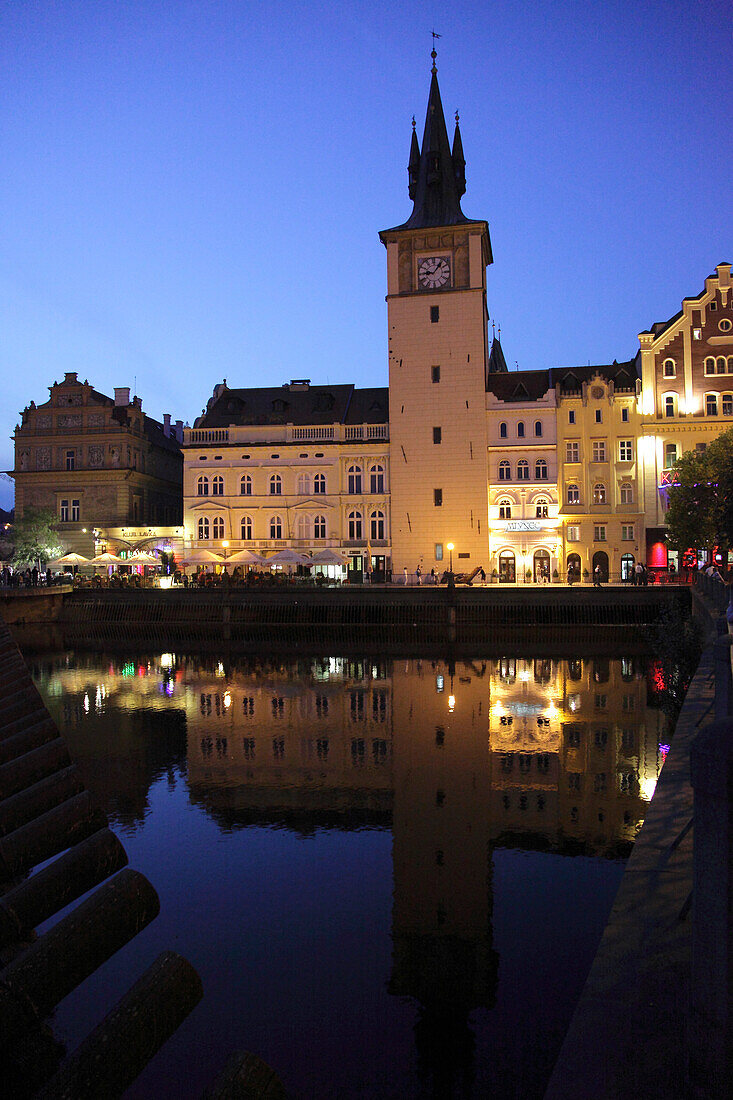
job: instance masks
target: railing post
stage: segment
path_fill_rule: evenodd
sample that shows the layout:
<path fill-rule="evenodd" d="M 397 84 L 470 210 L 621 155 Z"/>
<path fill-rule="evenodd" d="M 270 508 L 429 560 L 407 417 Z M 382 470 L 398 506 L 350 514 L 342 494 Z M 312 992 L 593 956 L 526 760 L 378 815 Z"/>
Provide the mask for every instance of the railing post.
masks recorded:
<path fill-rule="evenodd" d="M 698 735 L 691 748 L 691 778 L 694 794 L 693 887 L 690 1005 L 686 1056 L 688 1083 L 695 1100 L 711 1100 L 733 1093 L 733 921 L 733 719 L 714 721 Z"/>

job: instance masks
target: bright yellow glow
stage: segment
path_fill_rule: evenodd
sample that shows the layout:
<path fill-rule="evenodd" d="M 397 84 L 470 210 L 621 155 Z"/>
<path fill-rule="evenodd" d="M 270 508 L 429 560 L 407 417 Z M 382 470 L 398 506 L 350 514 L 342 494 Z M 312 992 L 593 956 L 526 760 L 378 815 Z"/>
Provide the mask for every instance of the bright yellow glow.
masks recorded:
<path fill-rule="evenodd" d="M 530 671 L 525 669 L 520 671 L 518 675 L 519 680 L 523 682 L 528 682 L 531 677 Z"/>
<path fill-rule="evenodd" d="M 646 801 L 651 801 L 655 790 L 657 781 L 656 777 L 650 776 L 641 780 L 640 785 L 640 790 L 641 798 Z"/>
<path fill-rule="evenodd" d="M 451 694 L 448 698 L 448 707 L 449 711 L 453 711 L 455 707 L 455 696 Z"/>
<path fill-rule="evenodd" d="M 223 539 L 221 544 L 224 548 L 228 548 L 230 544 L 229 540 L 224 540 Z"/>
<path fill-rule="evenodd" d="M 163 668 L 172 668 L 174 659 L 173 654 L 169 653 L 163 653 L 160 657 L 160 666 Z"/>
<path fill-rule="evenodd" d="M 223 696 L 223 703 L 225 708 L 229 708 L 231 704 L 231 695 L 229 691 L 226 691 Z"/>
<path fill-rule="evenodd" d="M 454 543 L 451 542 L 447 543 L 447 547 L 448 551 L 453 551 L 455 547 L 454 548 Z"/>

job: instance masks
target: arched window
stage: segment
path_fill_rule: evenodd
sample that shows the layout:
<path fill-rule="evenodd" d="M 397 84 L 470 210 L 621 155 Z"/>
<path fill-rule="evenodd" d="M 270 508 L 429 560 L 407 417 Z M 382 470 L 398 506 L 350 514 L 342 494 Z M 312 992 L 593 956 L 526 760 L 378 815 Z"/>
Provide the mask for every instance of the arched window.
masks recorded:
<path fill-rule="evenodd" d="M 282 479 L 280 474 L 271 474 L 269 481 L 269 495 L 282 495 Z"/>
<path fill-rule="evenodd" d="M 498 470 L 499 480 L 511 480 L 511 470 L 510 463 L 503 459 L 499 464 Z"/>
<path fill-rule="evenodd" d="M 311 481 L 309 473 L 302 473 L 298 475 L 297 486 L 297 493 L 300 495 L 310 495 L 311 489 Z"/>
<path fill-rule="evenodd" d="M 575 484 L 569 484 L 567 488 L 567 501 L 569 505 L 580 504 L 580 496 L 579 487 Z"/>
<path fill-rule="evenodd" d="M 370 493 L 384 493 L 384 467 L 380 464 L 375 464 L 370 469 Z"/>
<path fill-rule="evenodd" d="M 711 375 L 715 374 L 716 370 L 715 358 L 712 356 L 707 356 L 704 361 L 704 375 Z"/>
<path fill-rule="evenodd" d="M 623 504 L 629 504 L 633 503 L 634 495 L 632 483 L 625 482 L 620 485 L 620 502 Z M 676 454 L 676 447 L 675 452 Z"/>
<path fill-rule="evenodd" d="M 360 494 L 362 491 L 362 470 L 358 465 L 353 465 L 348 468 L 347 475 L 347 490 L 349 494 Z"/>
<path fill-rule="evenodd" d="M 542 437 L 543 433 L 543 426 L 541 420 L 536 420 L 534 427 L 534 433 L 536 437 Z"/>
<path fill-rule="evenodd" d="M 311 536 L 311 518 L 306 514 L 302 513 L 298 515 L 296 523 L 296 537 L 301 540 L 309 540 Z"/>
<path fill-rule="evenodd" d="M 269 528 L 270 539 L 275 540 L 281 540 L 283 536 L 283 524 L 282 519 L 279 515 L 275 515 L 270 518 Z"/>
<path fill-rule="evenodd" d="M 507 438 L 507 433 L 508 431 L 506 422 L 501 422 L 499 428 L 500 438 Z"/>
<path fill-rule="evenodd" d="M 520 460 L 517 465 L 517 480 L 529 480 L 529 464 L 527 460 Z"/>
<path fill-rule="evenodd" d="M 209 519 L 206 517 L 200 517 L 198 521 L 198 540 L 208 540 L 210 537 L 210 530 Z"/>
<path fill-rule="evenodd" d="M 676 367 L 674 359 L 668 358 L 664 361 L 663 368 L 663 376 L 666 378 L 674 378 L 676 375 Z"/>
<path fill-rule="evenodd" d="M 721 374 L 726 373 L 726 360 L 724 356 L 719 356 L 716 362 L 716 373 Z"/>
<path fill-rule="evenodd" d="M 325 495 L 326 491 L 326 479 L 324 474 L 315 474 L 313 490 L 315 495 Z"/>
<path fill-rule="evenodd" d="M 517 423 L 517 438 L 524 438 L 525 434 L 525 427 L 524 422 L 521 421 Z"/>
<path fill-rule="evenodd" d="M 370 536 L 372 540 L 385 540 L 385 516 L 381 509 L 372 513 L 370 517 Z"/>
<path fill-rule="evenodd" d="M 538 498 L 535 505 L 536 509 L 536 518 L 548 518 L 548 502 L 546 498 Z"/>
<path fill-rule="evenodd" d="M 499 518 L 505 520 L 511 519 L 512 509 L 512 502 L 507 498 L 503 498 L 499 500 Z"/>
<path fill-rule="evenodd" d="M 355 510 L 348 513 L 348 538 L 351 540 L 361 540 L 363 537 L 363 518 L 360 511 Z"/>
<path fill-rule="evenodd" d="M 322 515 L 316 515 L 314 518 L 314 539 L 326 539 L 326 518 Z"/>
<path fill-rule="evenodd" d="M 197 495 L 202 496 L 207 496 L 209 492 L 209 484 L 208 477 L 204 475 L 198 476 L 197 485 Z"/>
<path fill-rule="evenodd" d="M 716 416 L 718 412 L 718 395 L 714 393 L 709 393 L 705 395 L 705 411 L 707 416 Z"/>
<path fill-rule="evenodd" d="M 670 418 L 674 417 L 676 413 L 676 394 L 669 394 L 664 397 L 664 409 L 665 417 Z"/>
<path fill-rule="evenodd" d="M 247 541 L 253 539 L 253 522 L 251 516 L 244 516 L 241 521 L 241 539 Z"/>
<path fill-rule="evenodd" d="M 240 495 L 252 495 L 252 477 L 248 474 L 243 474 L 240 479 Z"/>
<path fill-rule="evenodd" d="M 727 362 L 727 369 L 726 373 L 733 374 L 733 356 L 729 356 Z"/>
<path fill-rule="evenodd" d="M 547 462 L 543 459 L 537 459 L 535 466 L 535 480 L 547 480 L 548 476 L 548 471 Z"/>
<path fill-rule="evenodd" d="M 722 413 L 725 416 L 729 416 L 733 415 L 733 394 L 728 393 L 721 395 Z"/>
<path fill-rule="evenodd" d="M 214 475 L 212 482 L 212 495 L 224 496 L 224 478 L 220 475 Z"/>
<path fill-rule="evenodd" d="M 606 504 L 606 489 L 604 483 L 595 483 L 593 490 L 593 505 L 601 505 Z"/>

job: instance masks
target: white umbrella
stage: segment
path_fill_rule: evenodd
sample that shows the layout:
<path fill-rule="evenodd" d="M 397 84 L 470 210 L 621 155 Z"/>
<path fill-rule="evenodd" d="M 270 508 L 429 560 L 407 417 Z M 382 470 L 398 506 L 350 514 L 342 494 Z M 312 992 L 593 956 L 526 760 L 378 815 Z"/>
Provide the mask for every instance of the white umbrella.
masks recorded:
<path fill-rule="evenodd" d="M 156 556 L 147 551 L 142 551 L 142 552 L 134 554 L 127 559 L 127 564 L 133 565 L 135 564 L 147 566 L 150 565 L 160 565 L 160 559 Z"/>
<path fill-rule="evenodd" d="M 124 559 L 108 552 L 96 556 L 87 563 L 93 566 L 106 566 L 118 564 L 125 564 Z"/>
<path fill-rule="evenodd" d="M 342 566 L 346 566 L 346 562 L 343 557 L 333 550 L 329 549 L 324 549 L 314 554 L 312 560 L 312 564 L 337 564 Z"/>
<path fill-rule="evenodd" d="M 87 564 L 91 560 L 75 552 L 71 552 L 53 560 L 52 565 L 74 565 Z"/>
<path fill-rule="evenodd" d="M 265 559 L 265 565 L 278 564 L 303 565 L 312 564 L 311 558 L 305 555 L 298 553 L 290 548 L 286 548 Z"/>
<path fill-rule="evenodd" d="M 245 548 L 235 552 L 226 559 L 226 563 L 245 564 L 262 564 L 265 559 L 260 555 Z"/>
<path fill-rule="evenodd" d="M 224 559 L 211 551 L 203 549 L 193 549 L 183 554 L 181 559 L 183 563 L 187 565 L 194 564 L 206 564 L 213 563 L 222 564 Z"/>

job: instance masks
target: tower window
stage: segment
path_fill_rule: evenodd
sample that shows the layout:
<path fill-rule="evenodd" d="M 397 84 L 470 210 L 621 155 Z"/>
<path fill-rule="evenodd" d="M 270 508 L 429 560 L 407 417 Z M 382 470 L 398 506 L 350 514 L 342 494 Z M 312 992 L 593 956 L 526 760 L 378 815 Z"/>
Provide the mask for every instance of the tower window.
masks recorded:
<path fill-rule="evenodd" d="M 433 432 L 433 444 L 440 444 L 442 441 L 442 428 L 439 426 L 434 426 L 432 430 Z"/>
<path fill-rule="evenodd" d="M 431 323 L 439 323 L 439 306 L 430 306 L 430 319 Z"/>
<path fill-rule="evenodd" d="M 507 426 L 506 422 L 500 422 L 500 438 L 507 438 Z"/>
<path fill-rule="evenodd" d="M 433 490 L 434 498 L 434 506 L 438 507 L 442 506 L 443 501 L 442 492 L 442 488 L 437 488 Z"/>
<path fill-rule="evenodd" d="M 431 368 L 431 379 L 432 383 L 440 383 L 440 365 L 432 365 Z"/>
<path fill-rule="evenodd" d="M 519 421 L 517 425 L 517 437 L 522 438 L 525 436 L 525 427 L 524 422 Z"/>

